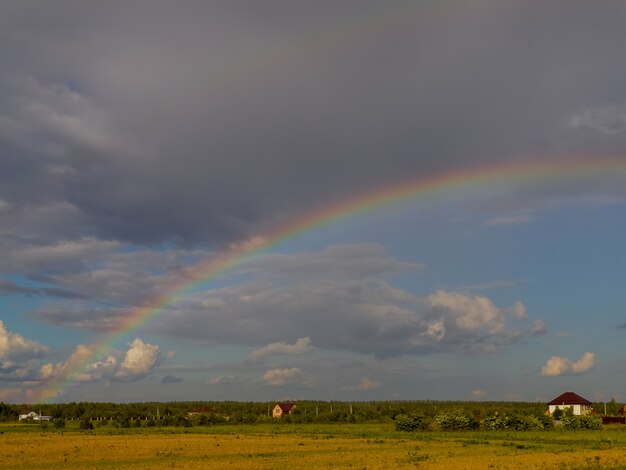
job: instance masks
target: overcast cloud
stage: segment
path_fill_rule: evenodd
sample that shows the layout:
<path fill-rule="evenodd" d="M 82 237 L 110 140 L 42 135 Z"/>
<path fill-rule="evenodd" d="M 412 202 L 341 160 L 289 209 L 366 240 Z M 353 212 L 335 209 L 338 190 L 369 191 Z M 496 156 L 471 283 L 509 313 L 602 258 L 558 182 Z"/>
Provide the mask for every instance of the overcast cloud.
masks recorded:
<path fill-rule="evenodd" d="M 429 7 L 399 2 L 392 7 L 360 2 L 358 9 L 329 2 L 302 3 L 296 8 L 240 2 L 219 5 L 124 2 L 105 6 L 71 2 L 8 2 L 2 10 L 0 148 L 2 155 L 2 216 L 26 224 L 15 231 L 37 224 L 33 219 L 54 218 L 54 222 L 38 227 L 49 237 L 64 238 L 89 235 L 138 242 L 209 243 L 251 234 L 285 215 L 404 177 L 525 154 L 569 152 L 573 143 L 582 144 L 577 131 L 611 129 L 613 145 L 625 143 L 620 128 L 622 80 L 626 66 L 614 44 L 624 42 L 622 3 L 603 9 L 587 3 L 482 2 Z M 597 146 L 595 136 L 587 136 L 585 147 Z M 557 134 L 566 126 L 572 135 Z M 446 21 L 430 21 L 440 14 Z"/>
<path fill-rule="evenodd" d="M 161 363 L 160 339 L 175 343 L 180 367 L 200 349 L 225 347 L 237 352 L 236 367 L 219 370 L 210 378 L 174 372 L 159 379 L 172 388 L 194 381 L 223 388 L 252 382 L 301 391 L 317 383 L 306 363 L 317 354 L 392 358 L 493 353 L 542 341 L 565 311 L 582 317 L 600 308 L 614 316 L 623 297 L 613 293 L 624 246 L 610 237 L 623 232 L 624 172 L 581 172 L 565 177 L 487 183 L 455 199 L 454 208 L 443 205 L 396 217 L 394 225 L 340 232 L 339 240 L 322 238 L 273 250 L 271 234 L 289 222 L 352 196 L 406 181 L 529 161 L 615 158 L 626 163 L 626 119 L 625 2 L 570 1 L 348 2 L 256 2 L 9 0 L 0 5 L 0 303 L 0 380 L 44 383 L 66 374 L 72 357 L 94 353 L 89 342 L 125 327 L 130 311 L 146 312 L 174 286 L 186 286 L 198 275 L 194 267 L 228 249 L 268 248 L 164 307 L 136 338 L 99 358 L 91 358 L 77 377 L 84 385 L 107 381 L 117 387 L 148 380 Z M 541 358 L 530 353 L 526 369 L 537 371 L 548 356 L 542 375 L 557 376 L 591 371 L 596 356 L 573 361 L 543 349 Z M 336 388 L 347 393 L 385 393 L 393 378 L 361 367 Z M 25 396 L 25 386 L 0 389 L 0 397 Z M 572 295 L 600 286 L 604 290 L 584 296 L 596 302 L 589 306 Z M 463 387 L 478 398 L 487 394 L 479 382 Z M 571 215 L 582 206 L 601 208 L 595 215 Z M 54 329 L 54 339 L 45 347 L 46 328 Z M 489 296 L 467 292 L 490 287 Z M 623 316 L 604 323 L 623 324 Z"/>

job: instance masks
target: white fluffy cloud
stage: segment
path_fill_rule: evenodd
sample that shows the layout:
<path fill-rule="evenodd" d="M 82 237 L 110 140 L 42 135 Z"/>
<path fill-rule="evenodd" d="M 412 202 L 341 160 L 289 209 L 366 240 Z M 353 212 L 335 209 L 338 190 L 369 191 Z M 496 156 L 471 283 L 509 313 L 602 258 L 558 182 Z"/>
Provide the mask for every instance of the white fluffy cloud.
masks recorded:
<path fill-rule="evenodd" d="M 78 382 L 90 382 L 102 379 L 106 368 L 112 374 L 110 367 L 112 362 L 116 362 L 116 359 L 110 354 L 99 360 L 92 362 L 81 368 L 80 366 L 91 359 L 95 352 L 94 347 L 87 345 L 79 344 L 65 362 L 60 362 L 55 364 L 51 363 L 42 365 L 39 370 L 39 379 L 45 382 L 49 380 L 55 380 L 71 372 L 75 369 L 79 369 L 77 374 L 75 374 L 74 380 Z"/>
<path fill-rule="evenodd" d="M 261 348 L 253 352 L 250 357 L 250 362 L 258 362 L 267 357 L 273 355 L 279 355 L 283 354 L 290 355 L 298 355 L 307 353 L 313 350 L 313 346 L 309 337 L 304 337 L 302 338 L 298 338 L 294 344 L 289 344 L 285 342 L 275 342 Z"/>
<path fill-rule="evenodd" d="M 139 379 L 144 377 L 150 373 L 158 362 L 160 350 L 159 346 L 147 343 L 139 338 L 135 338 L 129 345 L 129 349 L 127 350 L 121 363 L 114 376 L 115 380 L 130 381 Z"/>
<path fill-rule="evenodd" d="M 281 369 L 277 368 L 266 371 L 263 377 L 263 383 L 267 385 L 274 386 L 292 385 L 300 382 L 303 376 L 302 371 L 295 367 L 287 368 Z"/>
<path fill-rule="evenodd" d="M 49 352 L 49 348 L 35 341 L 29 340 L 16 333 L 9 332 L 4 324 L 0 319 L 0 361 L 13 360 L 25 360 L 43 356 Z"/>
<path fill-rule="evenodd" d="M 527 317 L 527 310 L 525 306 L 522 302 L 518 301 L 517 301 L 515 305 L 507 309 L 507 312 L 513 316 L 514 317 L 521 319 L 526 319 Z"/>
<path fill-rule="evenodd" d="M 461 293 L 444 291 L 440 290 L 428 297 L 428 300 L 435 311 L 438 311 L 451 320 L 461 329 L 472 331 L 485 330 L 491 333 L 498 333 L 504 330 L 506 323 L 503 311 L 495 306 L 489 299 L 483 296 L 471 296 Z"/>
<path fill-rule="evenodd" d="M 124 352 L 114 350 L 98 355 L 93 346 L 79 344 L 70 356 L 67 361 L 54 364 L 50 363 L 42 365 L 39 370 L 38 379 L 43 383 L 73 374 L 73 380 L 77 382 L 95 382 L 103 380 L 126 381 L 133 381 L 141 379 L 148 375 L 158 365 L 160 358 L 160 346 L 146 343 L 140 338 L 135 338 L 129 345 L 129 349 Z M 80 366 L 87 361 L 90 361 L 84 366 Z"/>
<path fill-rule="evenodd" d="M 552 356 L 543 367 L 541 371 L 541 376 L 577 375 L 588 371 L 595 365 L 595 354 L 591 352 L 585 352 L 581 358 L 575 362 L 566 358 L 557 356 Z"/>

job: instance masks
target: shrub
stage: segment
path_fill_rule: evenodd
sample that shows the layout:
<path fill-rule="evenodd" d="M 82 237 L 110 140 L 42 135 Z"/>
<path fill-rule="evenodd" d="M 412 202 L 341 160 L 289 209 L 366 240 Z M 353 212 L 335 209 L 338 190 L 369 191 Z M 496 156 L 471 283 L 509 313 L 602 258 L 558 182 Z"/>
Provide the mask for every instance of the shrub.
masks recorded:
<path fill-rule="evenodd" d="M 190 420 L 180 417 L 177 423 L 177 426 L 181 426 L 186 428 L 190 427 L 194 426 L 193 425 Z"/>
<path fill-rule="evenodd" d="M 412 431 L 424 430 L 428 429 L 430 422 L 422 415 L 412 415 L 400 414 L 395 417 L 395 428 L 397 431 L 414 432 Z"/>
<path fill-rule="evenodd" d="M 119 417 L 114 423 L 114 427 L 119 428 L 129 428 L 130 426 L 130 419 L 127 417 Z"/>
<path fill-rule="evenodd" d="M 439 429 L 446 431 L 453 430 L 464 430 L 475 429 L 478 424 L 473 417 L 471 417 L 461 410 L 456 410 L 451 412 L 443 412 L 436 415 L 434 421 Z"/>
<path fill-rule="evenodd" d="M 62 418 L 58 418 L 53 421 L 53 423 L 55 428 L 57 429 L 61 429 L 65 428 L 66 424 L 66 421 Z"/>
<path fill-rule="evenodd" d="M 79 424 L 79 428 L 83 430 L 89 430 L 93 429 L 93 425 L 90 419 L 91 418 L 85 417 L 81 419 Z"/>
<path fill-rule="evenodd" d="M 600 416 L 591 414 L 580 416 L 574 415 L 572 409 L 567 409 L 562 416 L 561 421 L 563 429 L 572 430 L 584 429 L 591 430 L 597 430 L 602 428 L 602 420 Z"/>
<path fill-rule="evenodd" d="M 500 416 L 497 411 L 493 415 L 485 417 L 481 422 L 481 425 L 483 429 L 490 431 L 498 430 L 507 429 L 508 425 L 507 420 L 505 416 Z"/>
<path fill-rule="evenodd" d="M 538 421 L 542 424 L 542 428 L 545 429 L 549 429 L 554 427 L 554 421 L 550 415 L 543 414 L 541 415 L 536 417 Z"/>
<path fill-rule="evenodd" d="M 175 419 L 172 415 L 168 415 L 163 417 L 159 420 L 157 420 L 157 424 L 160 426 L 173 426 L 175 423 Z"/>
<path fill-rule="evenodd" d="M 580 429 L 598 430 L 602 428 L 602 419 L 599 415 L 588 414 L 579 417 L 580 425 Z"/>
<path fill-rule="evenodd" d="M 542 419 L 541 421 L 538 417 L 531 415 L 521 417 L 519 430 L 540 430 L 544 429 L 544 425 Z"/>

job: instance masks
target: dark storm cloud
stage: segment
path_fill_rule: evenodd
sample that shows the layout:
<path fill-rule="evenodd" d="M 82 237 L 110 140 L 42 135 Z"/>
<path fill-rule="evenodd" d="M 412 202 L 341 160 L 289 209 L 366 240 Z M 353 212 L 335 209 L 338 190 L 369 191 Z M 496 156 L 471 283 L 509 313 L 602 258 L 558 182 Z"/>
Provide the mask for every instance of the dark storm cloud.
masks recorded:
<path fill-rule="evenodd" d="M 55 286 L 48 289 L 69 289 L 81 293 L 86 300 L 58 302 L 30 313 L 37 320 L 61 326 L 98 331 L 113 331 L 128 314 L 128 308 L 145 306 L 145 299 L 170 290 L 172 285 L 179 285 L 187 280 L 183 270 L 178 268 L 192 255 L 208 257 L 208 253 L 177 250 L 159 251 L 140 251 L 124 253 L 99 252 L 100 245 L 85 240 L 84 243 L 61 247 L 49 247 L 37 250 L 33 257 L 39 266 L 47 253 L 63 254 L 67 259 L 82 258 L 89 265 L 98 266 L 87 270 L 67 271 L 46 276 L 45 281 Z M 418 264 L 402 262 L 388 255 L 382 247 L 374 244 L 329 246 L 319 252 L 293 255 L 269 254 L 254 259 L 235 273 L 256 276 L 284 282 L 321 280 L 327 282 L 372 278 L 401 273 L 418 268 Z M 16 258 L 27 264 L 30 259 L 26 252 L 17 253 Z M 99 301 L 105 304 L 94 308 L 88 301 Z"/>
<path fill-rule="evenodd" d="M 292 255 L 268 254 L 253 262 L 253 268 L 243 270 L 252 279 L 236 285 L 198 292 L 151 321 L 153 331 L 172 337 L 190 339 L 205 344 L 236 344 L 259 348 L 277 344 L 290 345 L 299 338 L 323 349 L 349 351 L 382 357 L 439 352 L 473 353 L 491 351 L 545 333 L 545 322 L 528 320 L 525 306 L 520 303 L 508 308 L 498 307 L 487 297 L 440 290 L 426 297 L 420 297 L 389 284 L 385 278 L 407 271 L 410 265 L 393 259 L 376 245 L 345 246 L 328 247 L 318 252 Z M 76 302 L 59 304 L 32 313 L 38 320 L 58 326 L 98 331 L 114 330 L 128 314 L 127 309 L 107 307 L 94 308 Z M 300 274 L 292 275 L 294 264 L 299 264 Z"/>
<path fill-rule="evenodd" d="M 520 327 L 517 319 L 511 317 L 511 309 L 498 307 L 487 298 L 446 291 L 439 291 L 427 297 L 418 297 L 400 289 L 396 289 L 380 279 L 325 282 L 321 281 L 301 282 L 291 285 L 276 286 L 265 283 L 252 283 L 207 293 L 194 301 L 183 302 L 179 309 L 155 320 L 152 327 L 161 334 L 180 338 L 193 339 L 206 344 L 222 343 L 258 346 L 310 336 L 313 344 L 327 350 L 348 351 L 384 357 L 449 352 L 465 354 L 491 352 L 545 333 L 545 324 L 538 320 L 534 324 L 524 321 Z"/>
<path fill-rule="evenodd" d="M 83 329 L 96 332 L 118 331 L 117 330 L 128 315 L 128 310 L 123 308 L 107 307 L 109 308 L 90 308 L 87 304 L 81 303 L 67 303 L 49 306 L 31 313 L 30 315 L 37 320 L 49 324 L 70 328 Z"/>
<path fill-rule="evenodd" d="M 30 296 L 30 297 L 37 296 L 44 296 L 64 298 L 69 299 L 80 298 L 80 295 L 64 289 L 56 288 L 33 288 L 19 285 L 11 281 L 0 279 L 0 295 L 12 295 L 16 294 Z"/>
<path fill-rule="evenodd" d="M 317 253 L 285 254 L 276 253 L 257 257 L 249 261 L 242 271 L 293 281 L 297 279 L 309 280 L 322 278 L 328 281 L 373 277 L 382 277 L 421 268 L 421 264 L 403 262 L 389 255 L 382 246 L 374 244 L 364 244 L 336 245 L 326 247 Z"/>
<path fill-rule="evenodd" d="M 270 254 L 259 259 L 263 266 L 250 281 L 237 285 L 203 292 L 179 303 L 175 309 L 154 320 L 152 327 L 161 334 L 194 340 L 208 344 L 219 343 L 266 347 L 270 344 L 288 345 L 300 337 L 324 349 L 350 351 L 382 357 L 406 354 L 422 354 L 436 352 L 472 353 L 492 351 L 545 333 L 545 325 L 541 320 L 528 321 L 525 306 L 520 303 L 508 308 L 499 307 L 486 297 L 447 291 L 438 291 L 426 297 L 420 297 L 390 285 L 386 279 L 390 274 L 405 271 L 408 265 L 388 257 L 379 247 L 371 245 L 350 246 L 346 245 L 311 253 L 292 255 Z M 67 324 L 71 319 L 64 315 L 42 318 L 55 324 Z M 296 262 L 302 272 L 312 272 L 311 276 L 289 276 Z M 345 262 L 359 252 L 360 263 Z M 85 328 L 90 321 L 84 316 Z"/>
<path fill-rule="evenodd" d="M 37 295 L 39 294 L 39 290 L 21 286 L 13 282 L 5 280 L 0 280 L 0 295 L 7 295 L 18 294 L 30 296 Z"/>
<path fill-rule="evenodd" d="M 89 301 L 99 301 L 109 306 L 114 305 L 120 307 L 144 304 L 145 300 L 174 285 L 178 285 L 187 280 L 184 267 L 201 259 L 209 259 L 210 253 L 198 250 L 162 249 L 126 251 L 127 246 L 120 243 L 85 238 L 72 241 L 61 242 L 49 245 L 28 244 L 23 241 L 0 242 L 0 247 L 6 252 L 0 260 L 0 272 L 20 273 L 26 280 L 19 283 L 9 280 L 0 280 L 0 294 L 17 294 L 35 296 L 45 296 L 72 299 L 84 299 L 84 302 L 69 302 L 51 308 L 50 315 L 75 311 L 78 305 L 82 306 Z M 44 285 L 33 285 L 32 280 Z"/>
<path fill-rule="evenodd" d="M 405 177 L 456 167 L 514 159 L 516 155 L 551 155 L 575 151 L 616 153 L 626 146 L 620 113 L 626 100 L 626 67 L 619 44 L 626 43 L 626 6 L 621 2 L 462 2 L 457 4 L 312 2 L 293 4 L 280 3 L 124 2 L 112 4 L 70 1 L 48 2 L 4 2 L 0 9 L 0 189 L 0 214 L 4 235 L 52 240 L 94 237 L 146 243 L 172 241 L 187 244 L 218 243 L 254 233 L 283 218 L 369 188 L 381 186 Z M 39 223 L 37 214 L 49 214 L 50 224 Z"/>

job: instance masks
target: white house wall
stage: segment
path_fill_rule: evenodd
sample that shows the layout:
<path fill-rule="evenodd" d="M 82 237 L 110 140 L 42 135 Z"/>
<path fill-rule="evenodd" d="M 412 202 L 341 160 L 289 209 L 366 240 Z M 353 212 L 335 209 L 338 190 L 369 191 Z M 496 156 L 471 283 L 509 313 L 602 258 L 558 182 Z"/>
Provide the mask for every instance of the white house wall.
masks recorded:
<path fill-rule="evenodd" d="M 564 410 L 570 408 L 573 410 L 573 414 L 578 416 L 589 413 L 591 410 L 591 408 L 585 405 L 581 405 L 577 404 L 578 405 L 549 405 L 549 411 L 552 415 L 556 409 Z"/>

